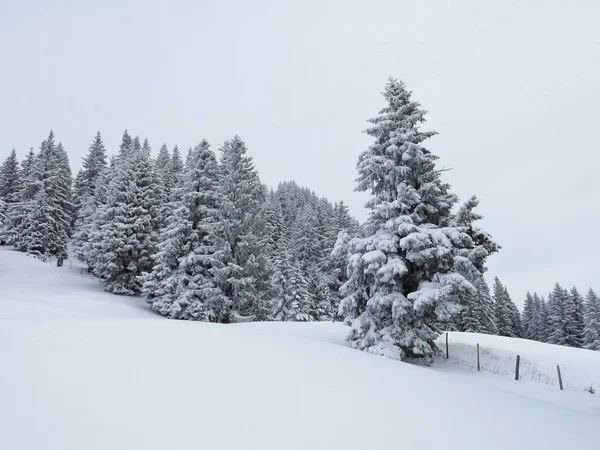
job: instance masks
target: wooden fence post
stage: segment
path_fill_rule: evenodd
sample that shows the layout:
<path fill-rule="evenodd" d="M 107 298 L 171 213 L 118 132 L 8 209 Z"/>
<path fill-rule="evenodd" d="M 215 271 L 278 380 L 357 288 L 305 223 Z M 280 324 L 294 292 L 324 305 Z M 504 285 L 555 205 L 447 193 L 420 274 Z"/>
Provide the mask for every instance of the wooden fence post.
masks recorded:
<path fill-rule="evenodd" d="M 446 358 L 449 359 L 449 355 L 448 338 L 448 334 L 446 331 Z"/>
<path fill-rule="evenodd" d="M 480 347 L 478 342 L 477 345 L 477 370 L 480 371 Z"/>
<path fill-rule="evenodd" d="M 520 355 L 517 355 L 516 362 L 515 380 L 519 381 L 519 373 L 520 359 Z"/>
<path fill-rule="evenodd" d="M 560 368 L 558 364 L 557 366 L 557 370 L 559 382 L 559 386 L 561 391 L 563 390 L 563 383 Z"/>

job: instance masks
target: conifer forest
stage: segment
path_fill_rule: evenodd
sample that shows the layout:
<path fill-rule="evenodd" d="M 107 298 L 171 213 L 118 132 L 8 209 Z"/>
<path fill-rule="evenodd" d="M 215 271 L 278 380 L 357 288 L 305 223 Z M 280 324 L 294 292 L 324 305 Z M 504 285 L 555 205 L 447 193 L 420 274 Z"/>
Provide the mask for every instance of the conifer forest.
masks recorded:
<path fill-rule="evenodd" d="M 461 202 L 453 192 L 427 143 L 436 132 L 425 130 L 426 112 L 401 80 L 389 79 L 383 88 L 382 109 L 369 120 L 366 134 L 373 140 L 357 159 L 356 191 L 368 193 L 368 219 L 362 224 L 353 218 L 344 202 L 318 197 L 311 189 L 286 180 L 271 188 L 262 183 L 244 139 L 236 135 L 217 146 L 201 139 L 190 149 L 155 144 L 126 130 L 118 149 L 106 149 L 100 131 L 92 140 L 79 172 L 72 174 L 68 153 L 52 130 L 39 146 L 26 153 L 12 151 L 0 168 L 0 242 L 59 266 L 70 258 L 81 261 L 89 275 L 97 278 L 107 292 L 125 296 L 142 296 L 155 312 L 170 319 L 226 323 L 265 321 L 345 321 L 351 347 L 397 359 L 431 357 L 436 353 L 435 341 L 441 331 L 454 330 L 523 338 L 572 347 L 600 350 L 600 297 L 589 287 L 582 293 L 549 280 L 549 293 L 527 293 L 521 312 L 498 277 L 488 286 L 485 262 L 502 248 L 484 229 L 476 195 Z"/>

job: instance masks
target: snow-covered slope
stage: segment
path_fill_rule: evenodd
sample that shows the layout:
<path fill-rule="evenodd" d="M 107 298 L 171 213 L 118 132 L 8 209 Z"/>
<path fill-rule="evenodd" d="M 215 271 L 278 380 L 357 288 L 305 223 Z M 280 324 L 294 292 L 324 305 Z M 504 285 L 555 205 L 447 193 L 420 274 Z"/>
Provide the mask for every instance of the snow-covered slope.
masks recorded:
<path fill-rule="evenodd" d="M 428 369 L 349 349 L 344 343 L 345 327 L 336 323 L 265 323 L 229 325 L 171 321 L 152 315 L 141 300 L 104 294 L 96 282 L 80 275 L 78 268 L 57 268 L 0 247 L 0 449 L 131 449 L 346 449 L 511 449 L 597 449 L 600 442 L 600 396 L 580 391 L 560 391 L 551 385 L 515 382 L 507 376 L 474 373 L 457 364 L 441 361 Z M 600 353 L 580 363 L 593 368 Z M 451 341 L 458 345 L 462 335 L 451 335 Z M 471 345 L 466 336 L 462 345 Z"/>

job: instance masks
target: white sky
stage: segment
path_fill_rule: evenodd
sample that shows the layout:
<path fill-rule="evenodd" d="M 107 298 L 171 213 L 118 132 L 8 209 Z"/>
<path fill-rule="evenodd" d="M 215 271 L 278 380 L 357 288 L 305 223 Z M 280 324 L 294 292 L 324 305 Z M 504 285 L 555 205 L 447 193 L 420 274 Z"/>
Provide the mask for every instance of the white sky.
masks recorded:
<path fill-rule="evenodd" d="M 89 2 L 0 0 L 0 160 L 15 147 L 21 160 L 30 146 L 37 148 L 52 127 L 68 152 L 76 171 L 97 129 L 101 131 L 110 153 L 116 152 L 124 128 L 149 139 L 155 151 L 164 142 L 186 149 L 206 137 L 216 150 L 222 141 L 237 133 L 246 141 L 263 181 L 271 186 L 291 178 L 333 201 L 344 200 L 358 219 L 365 219 L 365 195 L 353 193 L 357 155 L 371 143 L 361 132 L 384 103 L 380 93 L 389 75 L 403 79 L 429 112 L 427 127 L 440 133 L 428 145 L 452 171 L 444 174 L 463 200 L 475 192 L 482 200 L 483 225 L 504 248 L 490 260 L 490 276 L 498 275 L 519 304 L 528 288 L 546 294 L 555 281 L 585 289 L 592 286 L 600 290 L 598 255 L 600 251 L 599 165 L 597 133 L 600 125 L 600 1 L 295 1 L 105 1 Z"/>

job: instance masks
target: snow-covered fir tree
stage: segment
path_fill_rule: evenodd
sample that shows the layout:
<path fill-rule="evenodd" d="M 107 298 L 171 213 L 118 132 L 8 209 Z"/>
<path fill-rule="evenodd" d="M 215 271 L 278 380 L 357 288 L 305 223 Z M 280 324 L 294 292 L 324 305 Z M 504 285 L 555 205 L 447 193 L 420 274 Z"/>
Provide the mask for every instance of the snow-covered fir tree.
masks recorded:
<path fill-rule="evenodd" d="M 21 248 L 21 236 L 18 231 L 23 221 L 29 213 L 29 202 L 35 194 L 39 186 L 36 180 L 33 176 L 33 168 L 36 156 L 32 147 L 25 159 L 21 163 L 20 180 L 18 189 L 14 197 L 15 202 L 6 205 L 6 216 L 4 220 L 4 225 L 1 230 L 1 239 L 6 243 L 11 244 L 17 248 Z"/>
<path fill-rule="evenodd" d="M 569 294 L 566 290 L 556 283 L 553 290 L 548 297 L 547 310 L 548 308 L 548 321 L 549 331 L 547 339 L 548 343 L 560 345 L 567 345 L 567 339 L 565 307 L 567 303 Z"/>
<path fill-rule="evenodd" d="M 461 309 L 460 301 L 466 295 L 475 292 L 475 288 L 461 273 L 471 264 L 482 274 L 486 257 L 490 251 L 471 237 L 466 227 L 453 225 L 452 209 L 458 199 L 450 190 L 450 186 L 441 180 L 441 171 L 435 167 L 436 158 L 422 143 L 436 133 L 421 131 L 420 126 L 425 121 L 425 111 L 415 102 L 401 81 L 390 79 L 383 93 L 388 105 L 376 117 L 370 120 L 372 125 L 366 132 L 375 139 L 374 144 L 359 156 L 357 190 L 370 192 L 372 197 L 366 205 L 370 212 L 365 237 L 352 240 L 348 271 L 350 276 L 343 289 L 347 295 L 340 305 L 341 312 L 350 317 L 359 314 L 353 321 L 349 339 L 353 347 L 394 358 L 432 355 L 436 351 L 437 323 L 450 321 Z"/>
<path fill-rule="evenodd" d="M 49 256 L 57 256 L 59 266 L 67 256 L 67 244 L 70 231 L 73 210 L 71 200 L 71 174 L 68 158 L 61 145 L 55 145 L 54 136 L 52 130 L 47 139 L 41 144 L 40 151 L 31 163 L 25 164 L 24 169 L 23 188 L 21 193 L 20 210 L 17 214 L 14 232 L 17 237 L 14 242 L 19 249 L 40 257 L 44 259 Z"/>
<path fill-rule="evenodd" d="M 184 164 L 179 149 L 176 144 L 173 149 L 169 166 L 169 170 L 170 186 L 173 187 L 177 185 L 179 178 L 183 174 Z"/>
<path fill-rule="evenodd" d="M 584 342 L 584 323 L 583 298 L 579 293 L 576 288 L 572 288 L 568 295 L 564 310 L 565 315 L 564 319 L 566 336 L 565 337 L 566 345 L 577 348 L 581 348 Z"/>
<path fill-rule="evenodd" d="M 20 198 L 21 182 L 22 173 L 14 148 L 9 156 L 0 167 L 0 243 L 9 243 L 11 232 L 9 219 L 11 215 L 12 209 L 16 208 Z"/>
<path fill-rule="evenodd" d="M 570 292 L 563 288 L 557 283 L 556 283 L 547 303 L 548 327 L 548 331 L 545 341 L 549 343 L 574 347 L 582 347 L 586 343 L 584 322 L 585 322 L 582 296 L 578 292 L 574 287 Z"/>
<path fill-rule="evenodd" d="M 58 181 L 64 192 L 64 196 L 60 196 L 59 205 L 60 210 L 64 212 L 69 221 L 67 228 L 67 235 L 71 237 L 73 225 L 76 215 L 75 206 L 73 202 L 72 189 L 73 181 L 68 154 L 64 149 L 62 143 L 59 142 L 56 149 L 57 155 Z"/>
<path fill-rule="evenodd" d="M 536 306 L 536 313 L 534 322 L 535 326 L 535 339 L 541 342 L 548 342 L 549 335 L 550 331 L 549 326 L 549 317 L 547 303 L 544 298 L 537 295 L 537 292 L 534 296 L 534 302 Z"/>
<path fill-rule="evenodd" d="M 512 309 L 510 306 L 510 299 L 506 296 L 506 290 L 500 281 L 497 276 L 494 280 L 493 292 L 495 321 L 499 335 L 509 337 L 514 336 L 514 331 L 512 325 Z"/>
<path fill-rule="evenodd" d="M 594 291 L 591 288 L 586 295 L 584 309 L 584 319 L 583 348 L 594 350 L 600 350 L 600 299 Z"/>
<path fill-rule="evenodd" d="M 510 329 L 511 337 L 522 337 L 522 327 L 521 314 L 516 305 L 512 300 L 505 285 L 504 289 L 504 293 L 508 308 L 509 312 Z"/>
<path fill-rule="evenodd" d="M 170 153 L 166 144 L 163 144 L 159 151 L 155 162 L 157 175 L 160 177 L 160 181 L 162 184 L 166 192 L 168 197 L 173 186 L 171 174 L 171 157 Z"/>
<path fill-rule="evenodd" d="M 220 191 L 217 159 L 206 141 L 202 141 L 192 152 L 188 159 L 179 189 L 180 199 L 173 204 L 173 213 L 166 228 L 161 231 L 158 253 L 154 257 L 156 262 L 151 272 L 145 277 L 143 291 L 149 304 L 155 310 L 169 318 L 218 322 L 229 322 L 231 303 L 221 290 L 225 255 L 224 250 L 222 213 L 226 199 Z"/>
<path fill-rule="evenodd" d="M 18 201 L 18 193 L 20 189 L 21 172 L 19 162 L 17 158 L 15 150 L 13 149 L 8 157 L 0 167 L 0 199 L 7 203 L 14 203 Z"/>
<path fill-rule="evenodd" d="M 534 299 L 530 292 L 527 292 L 526 297 L 524 302 L 522 318 L 523 332 L 523 337 L 530 339 L 535 339 L 534 317 L 536 312 L 535 309 Z"/>
<path fill-rule="evenodd" d="M 316 212 L 310 204 L 306 204 L 297 216 L 292 227 L 292 231 L 290 243 L 290 249 L 292 256 L 299 264 L 304 273 L 306 274 L 313 270 L 321 259 L 322 253 L 322 243 L 320 237 L 323 235 L 319 233 L 319 224 Z"/>
<path fill-rule="evenodd" d="M 93 197 L 96 184 L 98 179 L 101 174 L 107 167 L 107 158 L 106 149 L 102 140 L 101 133 L 98 131 L 89 147 L 88 154 L 82 160 L 82 169 L 78 172 L 74 186 L 74 203 L 77 210 L 91 197 Z"/>
<path fill-rule="evenodd" d="M 158 235 L 160 205 L 158 201 L 158 183 L 153 164 L 148 153 L 143 151 L 136 136 L 127 152 L 122 149 L 115 163 L 106 194 L 106 203 L 94 216 L 96 234 L 95 241 L 89 256 L 89 263 L 94 272 L 105 284 L 105 290 L 116 294 L 136 295 L 141 292 L 142 274 L 151 270 L 154 264 L 152 256 L 155 252 Z"/>
<path fill-rule="evenodd" d="M 225 294 L 230 300 L 232 305 L 230 321 L 237 322 L 254 320 L 259 308 L 259 301 L 270 293 L 270 288 L 262 292 L 258 291 L 259 279 L 269 279 L 268 261 L 262 260 L 263 251 L 261 235 L 264 230 L 262 221 L 259 214 L 266 200 L 266 190 L 261 183 L 251 157 L 247 155 L 245 143 L 236 135 L 232 140 L 226 141 L 221 149 L 222 154 L 220 163 L 221 181 L 221 191 L 227 200 L 227 207 L 224 211 L 224 226 L 230 260 L 227 265 L 226 281 L 222 287 Z M 255 262 L 261 256 L 261 265 Z"/>
<path fill-rule="evenodd" d="M 313 300 L 308 289 L 308 284 L 304 276 L 298 261 L 293 259 L 289 255 L 289 259 L 285 261 L 282 269 L 283 275 L 281 282 L 283 283 L 282 295 L 278 299 L 275 308 L 274 316 L 275 320 L 288 321 L 307 321 L 311 320 L 310 311 Z"/>
<path fill-rule="evenodd" d="M 478 298 L 481 306 L 481 311 L 480 332 L 487 334 L 498 334 L 498 330 L 495 319 L 494 303 L 488 284 L 482 276 L 475 280 L 474 285 L 477 291 Z"/>
<path fill-rule="evenodd" d="M 98 132 L 89 148 L 88 154 L 82 159 L 82 168 L 78 173 L 74 189 L 76 212 L 76 219 L 74 225 L 74 230 L 71 242 L 71 246 L 75 257 L 84 262 L 88 254 L 93 226 L 93 217 L 98 207 L 102 204 L 101 196 L 96 193 L 97 186 L 103 186 L 106 181 L 102 178 L 107 176 L 107 159 L 106 150 L 102 140 L 100 132 Z"/>
<path fill-rule="evenodd" d="M 440 324 L 446 329 L 456 329 L 460 331 L 487 333 L 496 333 L 493 301 L 490 296 L 489 289 L 483 277 L 482 271 L 478 270 L 477 267 L 483 267 L 483 261 L 478 261 L 478 258 L 486 258 L 489 253 L 496 252 L 499 248 L 487 233 L 481 230 L 475 223 L 484 217 L 474 211 L 479 204 L 479 199 L 475 196 L 471 196 L 458 210 L 452 220 L 451 224 L 465 229 L 473 241 L 478 243 L 483 252 L 480 256 L 475 253 L 471 253 L 471 259 L 468 263 L 458 262 L 457 266 L 463 276 L 475 287 L 475 291 L 465 291 L 460 302 L 462 307 L 460 315 L 450 322 Z"/>

